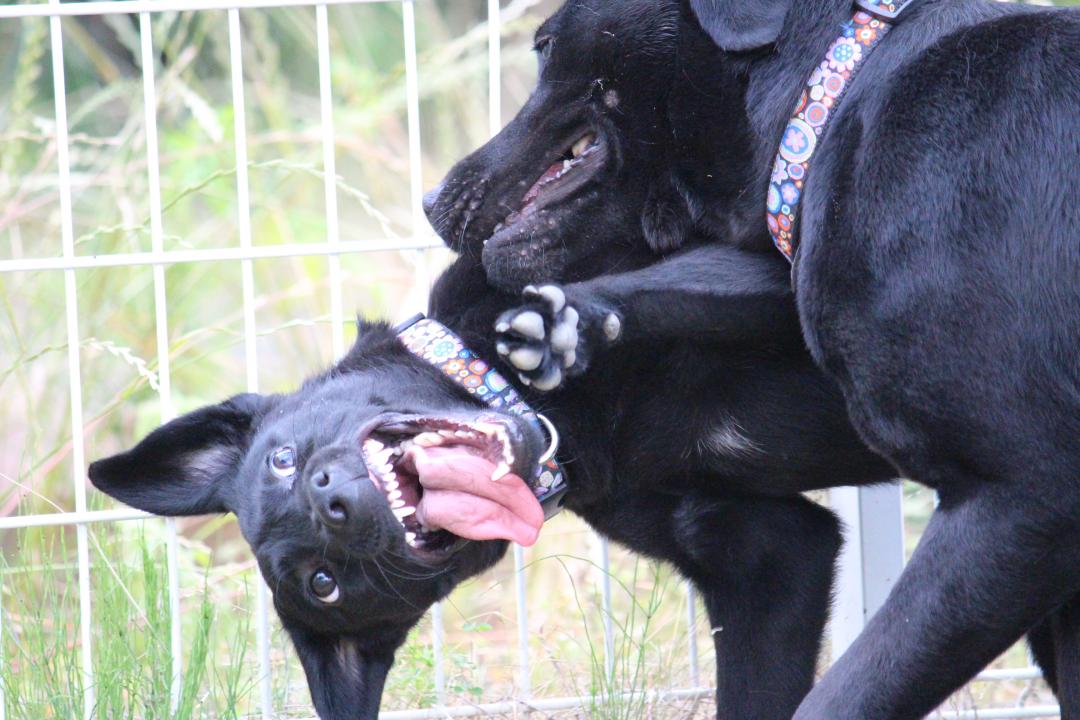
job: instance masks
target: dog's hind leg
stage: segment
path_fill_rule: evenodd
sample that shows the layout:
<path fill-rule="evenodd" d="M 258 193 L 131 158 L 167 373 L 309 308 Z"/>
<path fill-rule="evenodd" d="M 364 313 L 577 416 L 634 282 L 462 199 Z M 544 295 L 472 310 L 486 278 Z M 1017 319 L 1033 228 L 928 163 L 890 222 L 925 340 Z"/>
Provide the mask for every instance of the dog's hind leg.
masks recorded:
<path fill-rule="evenodd" d="M 1028 632 L 1028 640 L 1037 663 L 1042 670 L 1046 681 L 1059 699 L 1062 720 L 1080 720 L 1080 597 L 1075 597 L 1067 603 L 1050 614 Z"/>
<path fill-rule="evenodd" d="M 884 606 L 877 612 L 845 655 L 834 665 L 801 705 L 795 720 L 917 720 L 929 712 L 1055 608 L 1074 596 L 1080 586 L 1080 529 L 1061 488 L 1060 497 L 1047 487 L 1047 497 L 1039 499 L 1004 485 L 985 487 L 962 502 L 943 502 L 932 518 L 922 541 Z"/>
<path fill-rule="evenodd" d="M 643 554 L 673 563 L 699 589 L 708 613 L 716 649 L 717 717 L 732 720 L 788 720 L 812 685 L 830 602 L 835 560 L 842 542 L 838 520 L 831 512 L 797 495 L 780 498 L 737 497 L 727 498 L 697 494 L 679 496 L 667 493 L 633 492 L 622 495 L 617 501 L 576 508 L 595 529 Z"/>
<path fill-rule="evenodd" d="M 841 544 L 839 523 L 832 513 L 802 497 L 766 500 L 746 499 L 720 505 L 697 499 L 683 503 L 676 515 L 676 532 L 693 565 L 685 569 L 701 593 L 709 616 L 716 652 L 718 717 L 736 720 L 788 720 L 811 687 L 829 608 L 835 560 Z"/>

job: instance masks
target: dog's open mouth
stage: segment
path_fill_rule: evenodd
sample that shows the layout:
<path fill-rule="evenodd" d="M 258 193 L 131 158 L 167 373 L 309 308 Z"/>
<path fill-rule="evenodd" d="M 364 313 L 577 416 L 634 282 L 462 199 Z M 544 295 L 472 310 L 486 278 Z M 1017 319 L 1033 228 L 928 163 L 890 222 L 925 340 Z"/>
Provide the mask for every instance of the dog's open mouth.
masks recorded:
<path fill-rule="evenodd" d="M 588 132 L 576 140 L 536 181 L 523 196 L 520 207 L 511 213 L 493 229 L 493 236 L 518 225 L 534 216 L 540 209 L 551 206 L 571 196 L 591 179 L 602 167 L 606 158 L 605 146 L 595 133 Z"/>
<path fill-rule="evenodd" d="M 364 457 L 372 483 L 384 493 L 391 511 L 402 526 L 406 544 L 419 551 L 451 550 L 462 538 L 528 540 L 528 527 L 542 524 L 542 511 L 528 484 L 514 473 L 514 467 L 521 464 L 515 452 L 515 430 L 503 422 L 492 420 L 465 421 L 425 417 L 392 421 L 375 427 L 362 442 Z"/>

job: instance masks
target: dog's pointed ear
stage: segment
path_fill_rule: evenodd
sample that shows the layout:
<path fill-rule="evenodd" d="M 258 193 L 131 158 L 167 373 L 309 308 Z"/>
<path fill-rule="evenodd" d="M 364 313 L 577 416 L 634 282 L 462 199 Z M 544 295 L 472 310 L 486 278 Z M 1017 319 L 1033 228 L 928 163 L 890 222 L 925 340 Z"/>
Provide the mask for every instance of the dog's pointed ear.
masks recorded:
<path fill-rule="evenodd" d="M 691 7 L 701 26 L 721 49 L 730 52 L 749 51 L 772 44 L 779 35 L 792 0 L 691 0 Z"/>
<path fill-rule="evenodd" d="M 369 322 L 358 316 L 357 321 L 357 336 L 352 346 L 338 364 L 338 369 L 351 369 L 364 365 L 364 359 L 368 356 L 383 356 L 390 347 L 395 353 L 399 349 L 403 349 L 397 339 L 397 332 L 388 324 L 384 322 Z"/>
<path fill-rule="evenodd" d="M 394 652 L 404 642 L 407 631 L 379 643 L 362 643 L 360 639 L 345 635 L 321 635 L 281 618 L 291 639 L 307 678 L 312 700 L 320 720 L 377 720 L 385 682 L 394 658 Z"/>
<path fill-rule="evenodd" d="M 666 254 L 681 248 L 692 231 L 693 224 L 685 199 L 675 186 L 671 178 L 667 178 L 651 186 L 643 206 L 642 215 L 642 227 L 645 239 L 650 249 L 657 254 Z"/>
<path fill-rule="evenodd" d="M 259 420 L 275 402 L 274 398 L 255 394 L 237 395 L 220 404 L 202 408 L 178 418 L 155 430 L 129 451 L 92 463 L 89 468 L 89 477 L 95 487 L 130 506 L 159 515 L 180 516 L 227 512 L 234 480 L 248 449 Z"/>

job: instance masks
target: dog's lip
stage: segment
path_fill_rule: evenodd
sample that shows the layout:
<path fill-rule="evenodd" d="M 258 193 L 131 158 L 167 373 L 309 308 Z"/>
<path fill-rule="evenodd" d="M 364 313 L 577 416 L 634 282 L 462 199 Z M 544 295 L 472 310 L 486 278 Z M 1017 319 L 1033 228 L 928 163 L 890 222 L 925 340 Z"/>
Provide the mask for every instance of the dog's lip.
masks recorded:
<path fill-rule="evenodd" d="M 583 151 L 572 159 L 564 158 L 569 151 L 560 152 L 557 160 L 550 164 L 525 193 L 518 208 L 512 211 L 493 228 L 491 239 L 519 229 L 537 216 L 540 211 L 548 209 L 571 197 L 591 180 L 604 166 L 608 157 L 607 145 L 602 134 L 594 130 L 585 130 L 578 133 L 571 148 L 588 141 Z M 562 163 L 562 171 L 557 170 Z"/>

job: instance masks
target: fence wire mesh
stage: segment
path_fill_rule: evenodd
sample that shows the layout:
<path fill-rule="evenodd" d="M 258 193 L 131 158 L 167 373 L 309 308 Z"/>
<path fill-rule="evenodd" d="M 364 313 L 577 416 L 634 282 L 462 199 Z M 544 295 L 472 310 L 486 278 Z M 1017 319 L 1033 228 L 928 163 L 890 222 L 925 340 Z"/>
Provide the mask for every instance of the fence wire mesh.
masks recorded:
<path fill-rule="evenodd" d="M 131 0 L 0 4 L 0 290 L 0 388 L 3 392 L 0 506 L 0 718 L 310 716 L 304 680 L 269 609 L 269 596 L 229 519 L 161 521 L 87 493 L 86 460 L 118 450 L 161 421 L 235 391 L 279 391 L 343 353 L 350 338 L 349 312 L 396 318 L 422 308 L 433 275 L 446 259 L 422 214 L 421 194 L 453 160 L 499 128 L 505 115 L 529 90 L 529 32 L 555 3 L 547 0 Z M 692 592 L 668 572 L 632 559 L 569 518 L 559 518 L 536 549 L 515 548 L 508 561 L 436 608 L 401 653 L 388 690 L 385 717 L 399 720 L 538 712 L 555 717 L 709 716 L 711 635 Z M 894 530 L 884 545 L 861 541 L 844 563 L 861 605 L 834 622 L 834 638 L 851 637 L 890 580 L 863 561 L 874 556 L 900 558 L 930 511 L 925 495 L 907 489 L 905 536 L 899 494 L 883 512 L 861 494 L 834 498 L 852 527 Z M 1057 708 L 1019 647 L 934 715 L 943 718 L 1054 718 Z"/>

